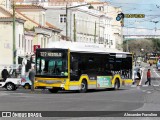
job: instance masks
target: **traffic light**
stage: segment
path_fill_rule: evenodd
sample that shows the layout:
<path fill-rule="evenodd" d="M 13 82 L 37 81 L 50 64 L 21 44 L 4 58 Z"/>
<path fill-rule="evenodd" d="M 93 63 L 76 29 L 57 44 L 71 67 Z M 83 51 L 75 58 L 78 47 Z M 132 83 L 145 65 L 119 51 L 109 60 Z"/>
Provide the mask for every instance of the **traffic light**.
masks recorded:
<path fill-rule="evenodd" d="M 120 21 L 122 28 L 124 25 L 124 14 L 123 13 L 119 13 L 116 18 L 117 21 Z"/>
<path fill-rule="evenodd" d="M 124 18 L 124 14 L 123 13 L 119 13 L 116 18 L 117 21 L 119 21 Z"/>

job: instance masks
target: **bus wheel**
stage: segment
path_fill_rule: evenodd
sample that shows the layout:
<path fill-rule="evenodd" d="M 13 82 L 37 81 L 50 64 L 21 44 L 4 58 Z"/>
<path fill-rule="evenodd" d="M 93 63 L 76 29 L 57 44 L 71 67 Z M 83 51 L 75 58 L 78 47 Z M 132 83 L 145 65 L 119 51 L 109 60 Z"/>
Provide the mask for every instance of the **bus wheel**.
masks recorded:
<path fill-rule="evenodd" d="M 119 89 L 120 85 L 120 83 L 118 79 L 117 78 L 114 85 L 114 89 L 117 90 Z"/>
<path fill-rule="evenodd" d="M 81 84 L 81 89 L 79 91 L 80 93 L 84 93 L 87 92 L 87 81 L 85 80 L 83 80 Z"/>
<path fill-rule="evenodd" d="M 51 88 L 53 89 L 49 89 L 47 90 L 52 93 L 56 93 L 60 90 L 57 88 Z"/>

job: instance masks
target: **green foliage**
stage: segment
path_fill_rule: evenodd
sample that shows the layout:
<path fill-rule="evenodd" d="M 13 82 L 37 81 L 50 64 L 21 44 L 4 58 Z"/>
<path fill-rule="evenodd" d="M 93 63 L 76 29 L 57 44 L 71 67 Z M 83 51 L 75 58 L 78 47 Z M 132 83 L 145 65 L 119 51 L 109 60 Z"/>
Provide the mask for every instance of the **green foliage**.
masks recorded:
<path fill-rule="evenodd" d="M 160 39 L 150 38 L 146 38 L 148 39 L 132 39 L 128 40 L 128 39 L 123 42 L 123 47 L 124 51 L 128 51 L 129 49 L 129 51 L 134 53 L 138 55 L 141 55 L 146 53 L 155 52 L 160 52 Z M 140 50 L 143 49 L 143 51 Z"/>

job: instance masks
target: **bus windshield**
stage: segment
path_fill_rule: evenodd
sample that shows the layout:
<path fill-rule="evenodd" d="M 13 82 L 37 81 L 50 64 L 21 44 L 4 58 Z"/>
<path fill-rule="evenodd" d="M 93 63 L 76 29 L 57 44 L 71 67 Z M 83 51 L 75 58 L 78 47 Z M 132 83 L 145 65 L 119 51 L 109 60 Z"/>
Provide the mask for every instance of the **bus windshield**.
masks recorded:
<path fill-rule="evenodd" d="M 36 61 L 36 75 L 52 77 L 59 77 L 57 76 L 61 77 L 68 76 L 67 72 L 68 68 L 67 61 L 67 53 L 65 52 L 59 51 L 61 52 L 53 51 L 38 51 Z"/>

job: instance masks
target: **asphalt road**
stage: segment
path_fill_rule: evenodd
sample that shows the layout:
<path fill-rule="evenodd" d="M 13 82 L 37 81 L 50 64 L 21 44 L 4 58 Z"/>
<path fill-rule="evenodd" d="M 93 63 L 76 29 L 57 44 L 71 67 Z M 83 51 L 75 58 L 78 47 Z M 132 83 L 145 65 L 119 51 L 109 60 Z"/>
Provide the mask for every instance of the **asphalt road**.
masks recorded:
<path fill-rule="evenodd" d="M 47 90 L 42 91 L 40 90 L 36 90 L 34 94 L 29 90 L 22 89 L 22 88 L 12 92 L 1 88 L 0 91 L 0 111 L 160 111 L 160 98 L 159 94 L 160 90 L 160 71 L 157 71 L 156 67 L 154 65 L 151 67 L 147 64 L 142 64 L 142 69 L 143 71 L 141 85 L 143 86 L 125 86 L 121 87 L 121 89 L 117 91 L 113 90 L 102 90 L 90 91 L 86 93 L 66 92 L 62 91 L 58 93 L 54 94 L 49 93 Z M 153 85 L 149 86 L 143 85 L 146 80 L 146 73 L 148 68 L 151 68 L 152 76 L 152 84 Z M 112 118 L 106 117 L 108 118 L 99 117 L 101 118 L 93 118 L 96 119 L 111 119 L 109 120 L 115 119 L 119 120 L 123 119 L 129 119 L 129 117 L 117 117 Z M 53 119 L 76 119 L 74 120 L 81 119 L 94 119 L 89 117 L 85 118 L 67 118 L 59 117 Z M 149 120 L 152 118 L 150 117 L 146 119 L 141 117 L 136 119 L 142 119 Z M 44 120 L 49 119 L 49 118 L 44 118 L 46 119 Z M 130 118 L 131 120 L 135 118 Z M 158 118 L 153 118 L 156 119 Z"/>

